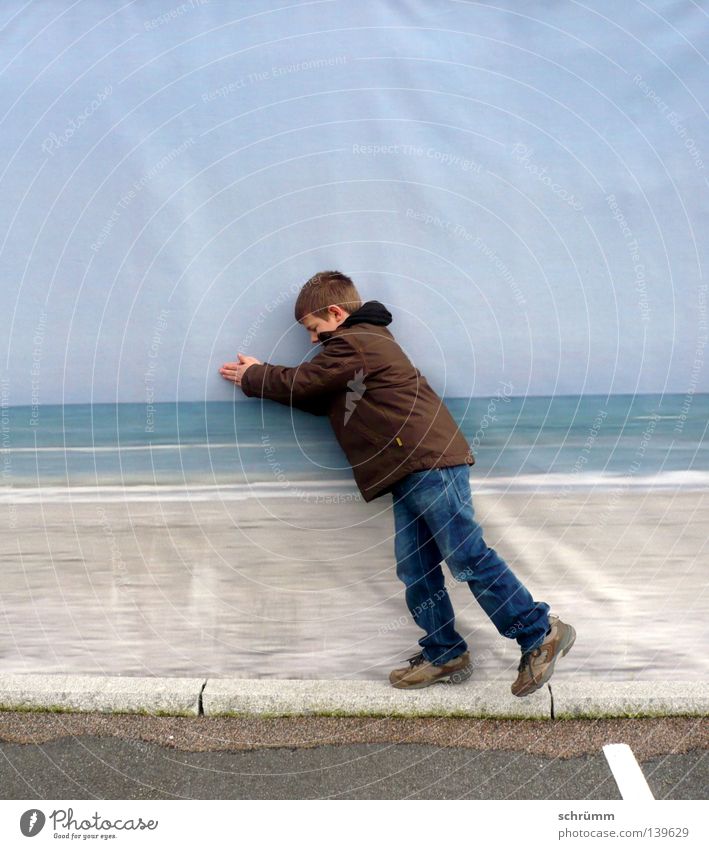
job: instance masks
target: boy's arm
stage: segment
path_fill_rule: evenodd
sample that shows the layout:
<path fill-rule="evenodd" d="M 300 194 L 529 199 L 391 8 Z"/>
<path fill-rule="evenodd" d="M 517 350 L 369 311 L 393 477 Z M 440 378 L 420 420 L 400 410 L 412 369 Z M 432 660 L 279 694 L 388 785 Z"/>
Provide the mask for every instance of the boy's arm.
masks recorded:
<path fill-rule="evenodd" d="M 360 353 L 343 337 L 335 337 L 328 341 L 314 358 L 295 367 L 289 367 L 264 363 L 253 364 L 244 371 L 241 380 L 241 388 L 245 395 L 267 398 L 318 415 L 327 414 L 329 393 L 344 389 L 362 363 Z"/>

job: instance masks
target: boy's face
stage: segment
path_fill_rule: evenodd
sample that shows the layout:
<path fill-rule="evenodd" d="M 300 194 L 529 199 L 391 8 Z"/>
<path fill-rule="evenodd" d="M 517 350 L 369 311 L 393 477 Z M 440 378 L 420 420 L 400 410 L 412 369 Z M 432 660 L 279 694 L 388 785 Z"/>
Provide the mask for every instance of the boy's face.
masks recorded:
<path fill-rule="evenodd" d="M 319 343 L 318 333 L 325 331 L 332 331 L 347 318 L 349 314 L 339 306 L 335 305 L 329 306 L 327 316 L 309 314 L 303 317 L 300 322 L 306 329 L 309 333 L 311 342 L 315 344 Z"/>

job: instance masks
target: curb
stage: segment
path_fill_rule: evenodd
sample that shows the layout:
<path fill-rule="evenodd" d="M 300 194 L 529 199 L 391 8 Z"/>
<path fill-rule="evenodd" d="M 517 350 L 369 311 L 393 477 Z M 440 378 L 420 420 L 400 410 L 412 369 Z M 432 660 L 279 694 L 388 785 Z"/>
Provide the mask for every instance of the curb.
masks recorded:
<path fill-rule="evenodd" d="M 0 675 L 0 710 L 38 710 L 49 711 L 127 713 L 146 713 L 156 715 L 173 715 L 196 716 L 200 714 L 201 694 L 205 681 L 197 678 L 160 678 L 146 677 L 55 675 L 26 674 L 22 675 Z"/>
<path fill-rule="evenodd" d="M 441 717 L 447 716 L 494 719 L 547 719 L 679 716 L 709 716 L 709 682 L 622 682 L 561 681 L 521 699 L 511 695 L 508 681 L 467 682 L 462 685 L 440 684 L 414 691 L 397 690 L 384 681 L 354 680 L 179 678 L 124 677 L 20 674 L 0 676 L 0 711 L 94 712 L 184 716 L 338 716 Z"/>
<path fill-rule="evenodd" d="M 575 682 L 561 681 L 552 685 L 555 718 L 565 719 L 574 718 L 621 717 L 642 716 L 709 716 L 709 683 L 700 681 L 686 682 L 655 682 L 623 681 L 594 684 L 589 681 Z"/>
<path fill-rule="evenodd" d="M 393 688 L 387 681 L 347 680 L 291 680 L 253 679 L 247 680 L 209 679 L 203 695 L 204 715 L 246 714 L 289 715 L 387 716 L 455 716 L 536 719 L 545 719 L 550 717 L 550 701 L 548 691 L 544 688 L 522 700 L 511 695 L 509 682 L 486 682 L 475 685 L 436 684 L 423 689 L 406 691 Z"/>

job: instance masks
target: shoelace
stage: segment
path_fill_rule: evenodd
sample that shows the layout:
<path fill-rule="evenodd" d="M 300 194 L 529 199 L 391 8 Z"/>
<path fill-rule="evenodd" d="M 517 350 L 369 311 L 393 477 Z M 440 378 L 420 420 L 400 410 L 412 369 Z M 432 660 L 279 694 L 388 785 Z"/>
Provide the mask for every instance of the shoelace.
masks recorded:
<path fill-rule="evenodd" d="M 523 654 L 520 660 L 518 667 L 518 672 L 522 672 L 525 666 L 530 666 L 532 657 L 538 657 L 541 653 L 541 648 L 537 648 L 527 652 Z"/>
<path fill-rule="evenodd" d="M 525 666 L 530 665 L 532 657 L 538 657 L 541 653 L 542 648 L 541 646 L 534 649 L 530 650 L 522 655 L 518 668 L 518 672 L 522 672 Z M 551 625 L 545 635 L 545 640 L 551 633 Z"/>
<path fill-rule="evenodd" d="M 407 658 L 407 662 L 411 665 L 412 668 L 423 663 L 427 662 L 422 652 L 420 652 Z"/>

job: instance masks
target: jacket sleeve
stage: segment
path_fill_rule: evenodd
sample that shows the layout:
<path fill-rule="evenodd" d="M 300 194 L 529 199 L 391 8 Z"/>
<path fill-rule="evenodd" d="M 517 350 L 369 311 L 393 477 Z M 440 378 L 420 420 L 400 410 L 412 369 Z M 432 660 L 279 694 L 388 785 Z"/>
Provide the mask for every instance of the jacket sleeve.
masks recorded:
<path fill-rule="evenodd" d="M 289 367 L 265 363 L 251 365 L 244 373 L 240 387 L 245 395 L 262 397 L 318 415 L 327 414 L 329 393 L 345 390 L 348 382 L 363 365 L 362 357 L 349 341 L 341 337 L 335 337 L 328 341 L 314 358 L 295 367 Z"/>
<path fill-rule="evenodd" d="M 300 401 L 295 401 L 291 399 L 290 406 L 315 415 L 327 415 L 330 404 L 328 395 L 323 395 Z"/>

